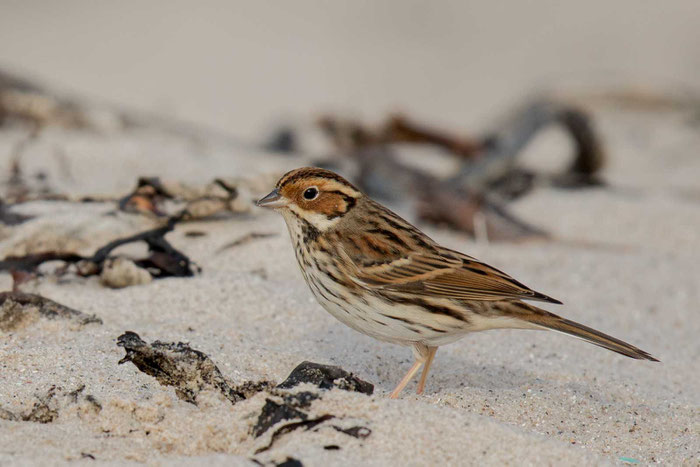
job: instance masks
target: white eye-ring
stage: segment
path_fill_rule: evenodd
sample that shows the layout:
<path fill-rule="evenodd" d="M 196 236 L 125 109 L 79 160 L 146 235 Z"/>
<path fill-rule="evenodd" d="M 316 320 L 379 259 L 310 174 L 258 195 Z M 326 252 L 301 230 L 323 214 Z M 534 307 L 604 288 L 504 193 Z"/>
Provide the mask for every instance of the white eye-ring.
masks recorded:
<path fill-rule="evenodd" d="M 319 193 L 319 191 L 317 187 L 313 186 L 311 187 L 306 189 L 303 193 L 303 195 L 304 199 L 308 200 L 312 200 L 318 197 Z"/>

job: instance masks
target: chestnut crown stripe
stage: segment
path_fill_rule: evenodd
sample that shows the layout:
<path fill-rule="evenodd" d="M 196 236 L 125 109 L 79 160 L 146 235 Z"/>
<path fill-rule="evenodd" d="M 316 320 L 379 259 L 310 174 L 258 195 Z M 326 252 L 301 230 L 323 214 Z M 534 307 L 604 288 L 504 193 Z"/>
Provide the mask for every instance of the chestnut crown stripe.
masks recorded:
<path fill-rule="evenodd" d="M 355 186 L 339 175 L 324 169 L 313 167 L 308 167 L 306 168 L 296 169 L 286 173 L 278 182 L 276 186 L 280 188 L 285 185 L 291 183 L 301 180 L 307 180 L 311 178 L 318 178 L 332 180 L 359 193 L 361 192 Z"/>

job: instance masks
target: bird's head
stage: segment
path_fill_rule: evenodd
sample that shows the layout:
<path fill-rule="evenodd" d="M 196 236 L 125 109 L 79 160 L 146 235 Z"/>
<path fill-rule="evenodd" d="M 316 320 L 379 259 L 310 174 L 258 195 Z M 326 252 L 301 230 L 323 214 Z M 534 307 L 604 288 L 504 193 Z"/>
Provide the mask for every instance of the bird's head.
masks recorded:
<path fill-rule="evenodd" d="M 309 223 L 319 230 L 323 231 L 333 226 L 354 207 L 363 194 L 345 179 L 331 171 L 318 168 L 306 167 L 293 170 L 284 175 L 277 183 L 275 190 L 255 203 L 259 206 L 281 211 L 285 218 L 296 217 Z"/>

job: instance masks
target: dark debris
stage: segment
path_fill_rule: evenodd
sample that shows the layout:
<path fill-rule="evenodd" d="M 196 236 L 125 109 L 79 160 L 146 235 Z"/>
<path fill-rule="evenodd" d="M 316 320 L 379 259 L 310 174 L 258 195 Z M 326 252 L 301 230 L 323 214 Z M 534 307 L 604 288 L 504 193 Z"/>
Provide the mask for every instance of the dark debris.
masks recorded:
<path fill-rule="evenodd" d="M 302 382 L 309 382 L 325 389 L 336 387 L 371 394 L 374 387 L 337 367 L 304 362 L 296 368 L 285 382 L 276 387 L 268 381 L 252 382 L 236 385 L 226 380 L 211 359 L 203 353 L 192 348 L 186 343 L 166 343 L 158 341 L 148 344 L 133 332 L 126 332 L 117 338 L 117 344 L 126 350 L 126 355 L 119 363 L 131 362 L 141 371 L 156 378 L 161 385 L 174 387 L 178 398 L 196 405 L 198 395 L 202 390 L 211 389 L 218 390 L 233 404 L 265 390 L 269 395 L 249 433 L 256 439 L 274 427 L 286 421 L 292 421 L 278 427 L 271 435 L 268 443 L 257 450 L 256 454 L 266 451 L 282 436 L 300 428 L 308 430 L 337 417 L 331 414 L 324 414 L 311 419 L 308 410 L 314 401 L 322 397 L 320 393 L 306 391 L 291 393 L 279 389 L 292 387 Z M 361 440 L 372 434 L 369 428 L 358 426 L 348 428 L 332 425 L 333 429 Z"/>
<path fill-rule="evenodd" d="M 318 399 L 320 395 L 309 392 L 302 392 L 295 394 L 285 395 L 281 403 L 268 398 L 261 412 L 258 417 L 256 424 L 251 429 L 251 434 L 256 438 L 264 434 L 267 430 L 281 421 L 285 420 L 296 419 L 307 420 L 307 414 L 297 409 L 310 407 L 312 401 Z"/>
<path fill-rule="evenodd" d="M 275 463 L 275 467 L 303 467 L 303 463 L 297 459 L 291 457 L 287 457 L 283 462 L 276 464 Z"/>
<path fill-rule="evenodd" d="M 372 432 L 369 428 L 361 426 L 356 426 L 348 428 L 344 428 L 334 425 L 333 424 L 333 428 L 338 431 L 353 437 L 360 439 L 364 439 L 368 437 Z"/>
<path fill-rule="evenodd" d="M 362 380 L 350 373 L 337 366 L 326 365 L 305 361 L 295 368 L 290 374 L 285 381 L 279 384 L 277 388 L 286 389 L 292 388 L 302 383 L 310 383 L 322 389 L 328 389 L 337 388 L 349 391 L 359 392 L 364 394 L 371 395 L 374 388 L 372 384 Z"/>
<path fill-rule="evenodd" d="M 307 431 L 319 425 L 324 422 L 335 418 L 335 416 L 330 414 L 326 414 L 312 419 L 305 419 L 301 421 L 286 424 L 277 429 L 272 435 L 268 444 L 256 450 L 255 455 L 269 450 L 278 439 L 284 435 L 292 432 L 300 428 L 303 428 Z"/>
<path fill-rule="evenodd" d="M 147 244 L 150 255 L 145 258 L 134 261 L 138 266 L 148 269 L 152 276 L 156 278 L 173 277 L 193 277 L 195 272 L 199 272 L 199 267 L 195 266 L 188 257 L 175 248 L 165 239 L 165 235 L 174 229 L 177 219 L 170 219 L 166 225 L 131 236 L 113 241 L 97 250 L 91 258 L 85 258 L 89 262 L 101 266 L 113 250 L 126 244 L 143 241 Z"/>
<path fill-rule="evenodd" d="M 157 177 L 140 177 L 137 181 L 137 185 L 131 193 L 118 200 L 118 209 L 125 212 L 144 214 L 157 217 L 164 217 L 177 222 L 184 222 L 216 217 L 222 214 L 239 212 L 243 207 L 236 203 L 239 196 L 238 188 L 235 184 L 220 178 L 215 179 L 202 189 L 191 189 L 175 184 L 168 187 Z M 166 205 L 166 201 L 171 201 L 170 205 Z"/>
<path fill-rule="evenodd" d="M 163 186 L 158 177 L 140 177 L 137 181 L 137 186 L 131 193 L 117 201 L 119 209 L 126 212 L 143 213 L 152 214 L 156 216 L 166 216 L 162 203 L 167 199 L 173 199 L 173 197 Z"/>
<path fill-rule="evenodd" d="M 161 385 L 174 387 L 177 396 L 181 399 L 196 405 L 198 394 L 202 391 L 208 389 L 218 390 L 233 404 L 245 399 L 249 394 L 227 382 L 214 362 L 204 353 L 191 348 L 188 344 L 180 342 L 176 343 L 166 343 L 158 341 L 148 344 L 144 341 L 134 332 L 128 331 L 117 338 L 117 345 L 123 347 L 126 351 L 125 357 L 120 360 L 119 365 L 130 361 L 141 371 L 156 378 Z"/>
<path fill-rule="evenodd" d="M 178 219 L 172 218 L 163 226 L 127 237 L 115 240 L 96 250 L 92 257 L 85 257 L 74 253 L 53 251 L 21 256 L 9 256 L 0 261 L 0 271 L 22 271 L 27 273 L 36 274 L 39 266 L 46 262 L 55 261 L 62 261 L 68 265 L 75 264 L 78 272 L 81 276 L 99 275 L 108 259 L 113 258 L 112 253 L 115 249 L 127 244 L 139 242 L 145 242 L 148 247 L 149 253 L 147 257 L 134 260 L 136 265 L 147 270 L 155 278 L 178 277 L 191 277 L 200 272 L 200 268 L 183 253 L 172 246 L 164 236 L 174 229 Z"/>
<path fill-rule="evenodd" d="M 75 263 L 86 258 L 77 254 L 52 251 L 37 253 L 20 256 L 8 256 L 0 261 L 0 271 L 21 271 L 34 273 L 41 264 L 52 261 L 60 261 L 68 263 Z"/>

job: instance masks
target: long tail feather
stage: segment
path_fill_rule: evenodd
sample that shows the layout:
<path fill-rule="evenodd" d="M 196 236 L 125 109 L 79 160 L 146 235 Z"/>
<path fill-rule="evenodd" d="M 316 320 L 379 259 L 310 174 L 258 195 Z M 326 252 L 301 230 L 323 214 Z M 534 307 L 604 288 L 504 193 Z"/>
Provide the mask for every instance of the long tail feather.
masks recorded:
<path fill-rule="evenodd" d="M 542 326 L 546 328 L 564 333 L 584 340 L 591 343 L 634 359 L 648 360 L 657 362 L 660 361 L 647 352 L 623 341 L 578 323 L 560 317 L 559 319 L 551 323 L 543 323 Z"/>
<path fill-rule="evenodd" d="M 518 318 L 538 327 L 556 331 L 579 338 L 588 342 L 631 358 L 658 362 L 659 360 L 654 357 L 647 352 L 623 341 L 586 326 L 573 321 L 568 320 L 546 311 L 524 303 L 520 302 L 516 304 L 520 309 L 516 314 Z"/>

